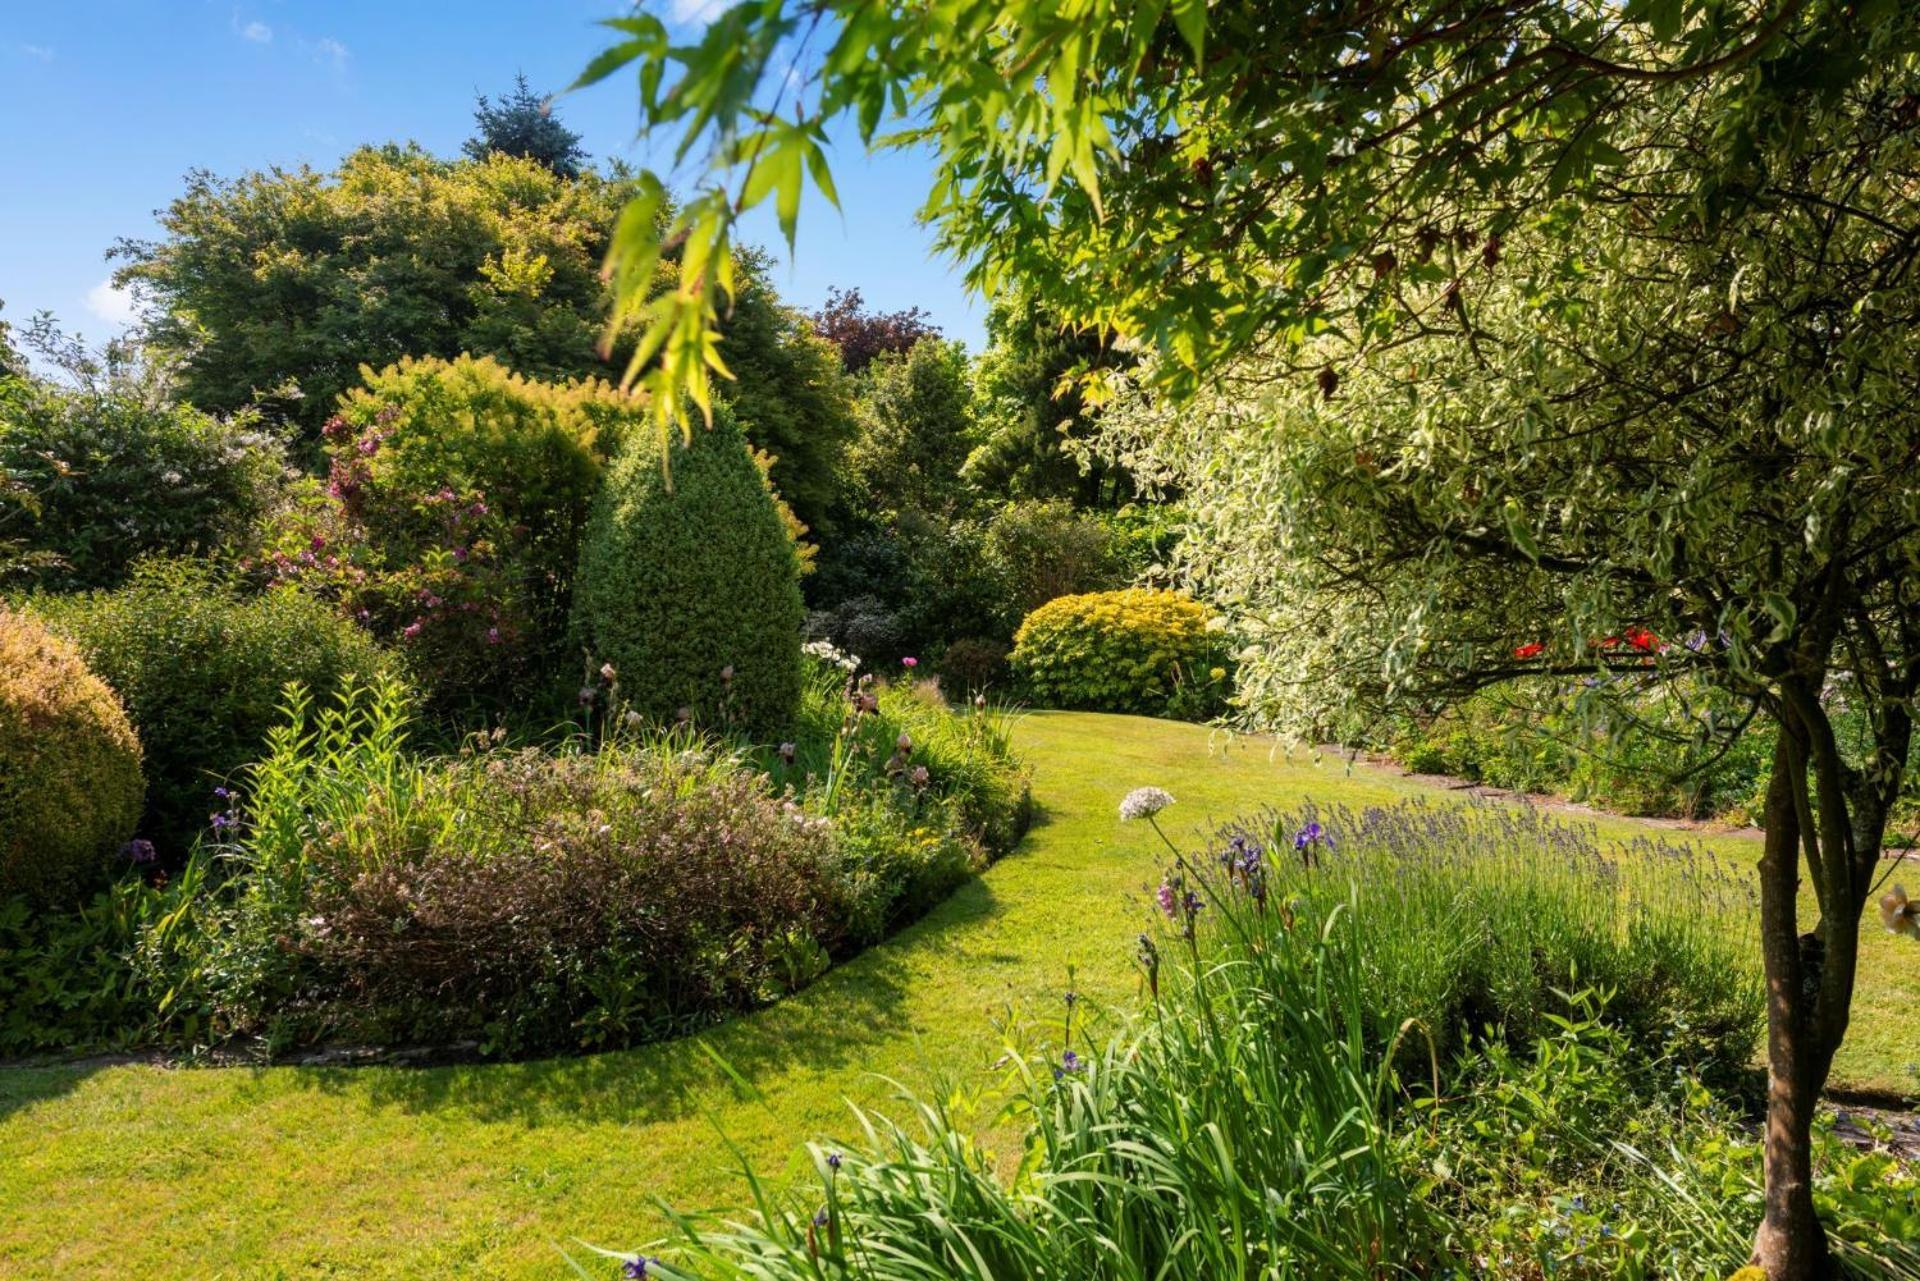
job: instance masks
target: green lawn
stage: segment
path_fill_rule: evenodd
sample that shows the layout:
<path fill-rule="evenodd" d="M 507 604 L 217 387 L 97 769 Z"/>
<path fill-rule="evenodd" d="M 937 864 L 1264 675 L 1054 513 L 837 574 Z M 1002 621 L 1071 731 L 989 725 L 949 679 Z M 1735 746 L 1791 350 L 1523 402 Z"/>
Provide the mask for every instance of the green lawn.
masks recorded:
<path fill-rule="evenodd" d="M 191 1277 L 551 1277 L 562 1273 L 558 1249 L 576 1237 L 616 1247 L 637 1244 L 660 1227 L 652 1197 L 691 1207 L 736 1203 L 742 1195 L 716 1125 L 763 1168 L 793 1170 L 800 1139 L 846 1129 L 845 1101 L 883 1104 L 891 1091 L 876 1073 L 914 1082 L 984 1067 L 1000 1053 L 997 1026 L 1010 1008 L 1051 1016 L 1073 966 L 1079 991 L 1108 999 L 1131 996 L 1130 947 L 1159 864 L 1150 828 L 1116 822 L 1116 801 L 1133 785 L 1160 784 L 1180 800 L 1162 819 L 1176 836 L 1267 803 L 1383 801 L 1421 789 L 1386 772 L 1274 756 L 1263 743 L 1142 719 L 1054 713 L 1027 717 L 1018 737 L 1035 773 L 1041 819 L 1023 847 L 900 937 L 831 972 L 808 991 L 701 1039 L 755 1085 L 761 1102 L 742 1096 L 696 1043 L 682 1042 L 576 1060 L 433 1070 L 65 1068 L 0 1070 L 0 1275 Z M 1911 1011 L 1920 1005 L 1920 948 L 1874 929 L 1869 941 L 1854 1034 L 1839 1070 L 1854 1083 L 1909 1085 Z M 1726 839 L 1715 843 L 1750 860 L 1752 843 Z"/>

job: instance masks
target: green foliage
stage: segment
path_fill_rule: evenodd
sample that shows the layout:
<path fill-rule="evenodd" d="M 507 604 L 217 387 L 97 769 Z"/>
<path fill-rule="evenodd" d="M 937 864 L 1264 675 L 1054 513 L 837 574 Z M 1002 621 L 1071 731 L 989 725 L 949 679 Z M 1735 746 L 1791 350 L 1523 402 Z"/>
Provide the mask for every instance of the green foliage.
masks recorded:
<path fill-rule="evenodd" d="M 374 679 L 391 665 L 365 632 L 320 601 L 285 587 L 249 596 L 215 572 L 192 562 L 145 562 L 129 583 L 116 591 L 31 598 L 30 609 L 52 629 L 71 639 L 88 664 L 118 695 L 142 744 L 149 786 L 140 831 L 166 854 L 181 855 L 208 826 L 209 815 L 226 808 L 212 792 L 258 756 L 280 715 L 283 688 L 294 681 L 328 699 L 339 689 Z"/>
<path fill-rule="evenodd" d="M 602 382 L 547 384 L 515 375 L 490 358 L 404 360 L 378 373 L 369 370 L 324 429 L 331 461 L 326 495 L 283 519 L 265 564 L 275 578 L 324 594 L 406 655 L 417 680 L 440 710 L 523 704 L 566 666 L 574 574 L 584 527 L 605 459 L 635 420 L 630 401 Z"/>
<path fill-rule="evenodd" d="M 1081 381 L 1096 370 L 1131 368 L 1135 358 L 1115 351 L 1110 338 L 1095 331 L 1071 331 L 1019 289 L 994 301 L 987 317 L 988 341 L 973 369 L 975 432 L 978 441 L 962 469 L 965 480 L 984 492 L 1040 500 L 1066 499 L 1083 508 L 1113 507 L 1130 500 L 1134 489 L 1127 473 L 1090 448 L 1098 407 L 1089 403 Z"/>
<path fill-rule="evenodd" d="M 1829 137 L 1819 113 L 1854 88 L 1907 75 L 1916 21 L 1904 6 L 1782 1 L 1729 8 L 1709 0 L 1618 7 L 1609 0 L 1531 0 L 1465 21 L 1439 22 L 1425 8 L 1337 21 L 1318 10 L 1104 1 L 1067 12 L 994 0 L 925 7 L 835 0 L 824 10 L 789 4 L 738 6 L 716 16 L 696 42 L 677 42 L 650 13 L 610 20 L 617 41 L 582 71 L 579 86 L 636 67 L 641 121 L 679 161 L 699 156 L 707 172 L 665 223 L 666 185 L 650 172 L 612 250 L 623 321 L 647 332 L 634 373 L 645 373 L 663 421 L 680 412 L 683 394 L 704 405 L 719 316 L 733 287 L 730 249 L 739 221 L 769 201 L 790 244 L 806 187 L 837 204 L 826 138 L 849 129 L 869 151 L 916 141 L 935 156 L 922 213 L 983 293 L 1016 280 L 1064 318 L 1152 344 L 1160 377 L 1185 389 L 1237 352 L 1301 343 L 1332 328 L 1372 341 L 1415 327 L 1426 299 L 1518 226 L 1550 222 L 1562 244 L 1580 245 L 1579 204 L 1597 180 L 1631 162 L 1637 117 L 1661 119 L 1699 158 L 1686 193 L 1710 219 L 1767 207 L 1754 173 L 1783 173 Z M 641 306 L 665 243 L 681 252 L 682 289 Z M 1630 199 L 1668 213 L 1664 194 L 1639 190 Z M 1708 127 L 1681 124 L 1692 110 Z"/>
<path fill-rule="evenodd" d="M 245 537 L 274 501 L 284 465 L 280 443 L 249 413 L 223 420 L 116 383 L 70 389 L 24 377 L 0 379 L 0 478 L 31 518 L 9 532 L 34 562 L 24 567 L 29 582 L 60 590 L 114 585 L 142 556 L 219 552 Z"/>
<path fill-rule="evenodd" d="M 205 1031 L 190 1003 L 179 1003 L 188 974 L 178 966 L 152 963 L 172 956 L 172 945 L 206 883 L 210 861 L 198 851 L 171 876 L 151 867 L 129 869 L 79 906 L 38 906 L 26 897 L 0 898 L 0 1054 L 65 1056 L 76 1052 L 128 1050 L 162 1041 L 195 1046 Z"/>
<path fill-rule="evenodd" d="M 890 524 L 833 540 L 824 548 L 817 573 L 808 581 L 808 631 L 860 657 L 874 671 L 891 671 L 900 658 L 937 655 L 954 638 L 986 631 L 991 637 L 1011 637 L 1011 626 L 1004 582 L 986 553 L 984 526 L 972 519 L 948 519 L 908 510 Z"/>
<path fill-rule="evenodd" d="M 575 617 L 578 636 L 596 663 L 611 663 L 617 671 L 621 695 L 639 714 L 668 723 L 685 713 L 706 725 L 768 737 L 787 727 L 799 701 L 801 603 L 796 555 L 765 480 L 724 406 L 710 428 L 697 429 L 662 460 L 651 439 L 631 439 L 609 468 L 583 541 L 576 584 Z"/>
<path fill-rule="evenodd" d="M 984 554 L 1005 587 L 1010 626 L 1048 602 L 1059 597 L 1115 589 L 1124 586 L 1129 574 L 1120 540 L 1110 526 L 1097 517 L 1077 511 L 1061 500 L 1012 502 L 996 512 L 986 525 Z"/>
<path fill-rule="evenodd" d="M 354 150 L 332 173 L 274 169 L 222 180 L 202 171 L 189 176 L 187 190 L 161 214 L 161 240 L 122 243 L 115 252 L 127 261 L 116 279 L 141 285 L 157 305 L 149 336 L 159 349 L 179 357 L 182 395 L 203 408 L 228 413 L 258 401 L 296 424 L 309 442 L 366 365 L 379 369 L 409 356 L 491 355 L 527 377 L 555 380 L 592 374 L 604 367 L 594 349 L 609 305 L 600 270 L 608 232 L 625 193 L 621 183 L 590 174 L 565 179 L 533 160 L 496 154 L 483 161 L 442 161 L 414 148 L 389 147 Z"/>
<path fill-rule="evenodd" d="M 768 479 L 806 527 L 828 532 L 847 483 L 846 449 L 856 432 L 851 383 L 842 372 L 838 356 L 801 313 L 781 303 L 770 283 L 770 263 L 755 250 L 741 254 L 739 288 L 726 322 L 727 365 L 734 377 L 720 389 L 748 443 L 773 457 Z"/>
<path fill-rule="evenodd" d="M 566 128 L 553 114 L 550 101 L 532 93 L 524 74 L 517 74 L 512 92 L 501 96 L 497 103 L 484 95 L 477 96 L 474 115 L 476 134 L 462 145 L 464 155 L 482 162 L 494 153 L 531 160 L 564 178 L 576 178 L 588 157 L 580 145 L 580 135 Z"/>
<path fill-rule="evenodd" d="M 1042 706 L 1204 718 L 1221 710 L 1229 688 L 1228 657 L 1223 633 L 1213 628 L 1211 612 L 1193 599 L 1174 592 L 1140 588 L 1060 597 L 1029 613 L 1016 634 L 1011 663 L 1025 691 Z"/>
<path fill-rule="evenodd" d="M 1410 768 L 1528 792 L 1554 793 L 1623 813 L 1691 818 L 1726 817 L 1743 822 L 1756 818 L 1768 766 L 1765 735 L 1743 735 L 1726 747 L 1727 730 L 1750 711 L 1723 693 L 1691 682 L 1646 684 L 1629 673 L 1616 678 L 1627 688 L 1610 704 L 1591 703 L 1584 709 L 1570 699 L 1567 687 L 1550 681 L 1521 681 L 1469 699 L 1427 718 L 1408 717 L 1384 746 Z"/>
<path fill-rule="evenodd" d="M 0 898 L 18 894 L 45 904 L 73 898 L 99 880 L 135 829 L 144 793 L 140 744 L 114 692 L 89 670 L 73 646 L 30 617 L 0 605 Z"/>
<path fill-rule="evenodd" d="M 883 351 L 868 364 L 860 380 L 858 407 L 859 433 L 850 450 L 849 466 L 856 483 L 872 497 L 880 516 L 914 511 L 951 516 L 967 497 L 959 475 L 967 456 L 970 424 L 970 402 L 964 346 L 927 336 L 904 355 Z"/>

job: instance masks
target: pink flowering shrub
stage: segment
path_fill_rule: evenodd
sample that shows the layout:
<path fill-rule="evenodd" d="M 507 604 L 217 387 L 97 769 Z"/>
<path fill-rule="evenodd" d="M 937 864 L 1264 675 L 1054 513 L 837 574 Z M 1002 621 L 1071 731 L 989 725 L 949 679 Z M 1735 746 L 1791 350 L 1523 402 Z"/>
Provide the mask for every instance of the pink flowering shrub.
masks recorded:
<path fill-rule="evenodd" d="M 434 704 L 521 702 L 564 648 L 578 545 L 607 442 L 623 427 L 630 403 L 604 384 L 548 385 L 515 376 L 494 362 L 463 357 L 457 361 L 409 360 L 367 377 L 322 430 L 330 460 L 324 490 L 282 520 L 262 565 L 273 579 L 296 581 L 326 597 L 400 651 Z"/>

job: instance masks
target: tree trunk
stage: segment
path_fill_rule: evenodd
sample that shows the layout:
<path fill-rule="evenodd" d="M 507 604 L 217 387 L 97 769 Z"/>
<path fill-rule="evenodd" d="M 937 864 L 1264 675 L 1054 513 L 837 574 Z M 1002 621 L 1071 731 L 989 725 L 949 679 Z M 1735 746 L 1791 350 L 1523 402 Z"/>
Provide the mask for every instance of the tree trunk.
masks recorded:
<path fill-rule="evenodd" d="M 1762 943 L 1767 991 L 1769 1082 L 1764 1155 L 1765 1213 L 1755 1241 L 1754 1260 L 1772 1281 L 1817 1281 L 1829 1275 L 1831 1265 L 1824 1234 L 1813 1204 L 1811 1123 L 1829 1057 L 1811 1043 L 1819 1037 L 1815 1016 L 1821 948 L 1816 934 L 1801 938 L 1796 921 L 1802 827 L 1795 786 L 1804 786 L 1805 756 L 1793 739 L 1793 731 L 1784 720 L 1778 731 L 1767 796 L 1764 851 L 1760 866 Z"/>

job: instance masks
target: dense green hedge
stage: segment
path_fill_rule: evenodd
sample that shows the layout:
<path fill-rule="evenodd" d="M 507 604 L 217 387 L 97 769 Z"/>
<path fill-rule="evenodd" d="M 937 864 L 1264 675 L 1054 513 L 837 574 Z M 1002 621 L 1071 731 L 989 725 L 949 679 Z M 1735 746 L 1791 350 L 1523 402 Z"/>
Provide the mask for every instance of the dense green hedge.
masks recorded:
<path fill-rule="evenodd" d="M 727 412 L 720 408 L 710 429 L 695 428 L 689 441 L 672 443 L 664 463 L 654 438 L 638 435 L 610 466 L 584 539 L 574 595 L 578 635 L 595 664 L 611 663 L 617 671 L 617 695 L 624 705 L 658 721 L 675 721 L 686 710 L 703 723 L 765 737 L 780 732 L 792 719 L 800 695 L 800 633 L 803 616 L 796 554 L 766 482 Z"/>
<path fill-rule="evenodd" d="M 89 670 L 74 647 L 33 618 L 0 605 L 0 897 L 19 894 L 44 903 L 72 897 L 102 875 L 121 846 L 133 836 L 143 794 L 140 745 L 113 691 Z"/>
<path fill-rule="evenodd" d="M 348 681 L 369 682 L 389 664 L 370 636 L 322 602 L 285 587 L 248 597 L 205 567 L 191 562 L 151 562 L 138 569 L 129 585 L 116 591 L 35 598 L 31 610 L 74 641 L 88 663 L 121 698 L 142 742 L 150 785 L 142 833 L 169 853 L 181 853 L 222 806 L 211 792 L 258 753 L 280 715 L 284 686 L 296 681 L 326 698 Z"/>
<path fill-rule="evenodd" d="M 1213 629 L 1206 607 L 1181 593 L 1138 588 L 1060 597 L 1031 612 L 1018 630 L 1010 662 L 1028 695 L 1040 705 L 1201 719 L 1222 710 L 1228 687 L 1228 654 L 1223 634 Z"/>

